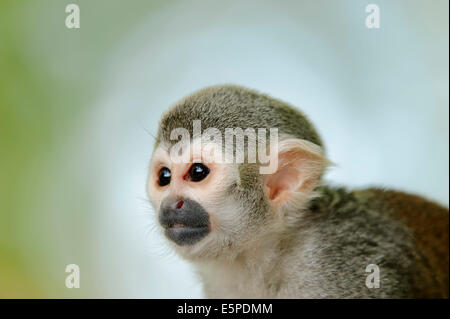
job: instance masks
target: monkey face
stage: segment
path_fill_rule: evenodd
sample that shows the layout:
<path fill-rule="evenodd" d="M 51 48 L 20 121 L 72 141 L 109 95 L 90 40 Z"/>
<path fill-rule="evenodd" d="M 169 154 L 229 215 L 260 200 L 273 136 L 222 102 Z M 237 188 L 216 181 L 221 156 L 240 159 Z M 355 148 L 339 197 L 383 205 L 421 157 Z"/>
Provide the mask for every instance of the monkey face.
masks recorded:
<path fill-rule="evenodd" d="M 171 145 L 162 143 L 155 149 L 150 166 L 147 190 L 151 202 L 157 213 L 159 223 L 165 235 L 180 255 L 190 259 L 201 257 L 225 257 L 236 254 L 244 247 L 260 243 L 262 238 L 270 238 L 269 234 L 281 230 L 285 222 L 286 210 L 296 215 L 314 195 L 313 190 L 325 164 L 319 148 L 302 140 L 286 139 L 280 143 L 279 164 L 276 173 L 261 177 L 258 169 L 253 170 L 251 166 L 243 166 L 236 163 L 226 163 L 216 160 L 213 150 L 221 149 L 219 145 L 201 144 L 202 151 L 198 153 L 193 151 L 193 142 L 181 152 L 187 152 L 189 156 L 180 161 L 171 155 Z"/>
<path fill-rule="evenodd" d="M 284 138 L 279 144 L 277 156 L 279 164 L 275 172 L 261 177 L 258 164 L 249 164 L 227 163 L 215 155 L 222 153 L 222 145 L 208 140 L 199 144 L 200 153 L 196 148 L 196 140 L 189 140 L 179 148 L 172 144 L 161 142 L 154 151 L 150 168 L 147 189 L 150 200 L 158 215 L 158 219 L 164 233 L 179 254 L 187 258 L 210 257 L 225 257 L 238 254 L 244 248 L 260 244 L 263 238 L 269 238 L 271 233 L 282 231 L 287 219 L 286 211 L 296 215 L 314 195 L 313 191 L 323 170 L 325 161 L 319 147 L 305 140 Z"/>
<path fill-rule="evenodd" d="M 193 156 L 186 162 L 174 162 L 170 155 L 168 145 L 159 145 L 155 150 L 151 161 L 147 186 L 147 191 L 151 202 L 157 214 L 158 221 L 165 235 L 169 241 L 180 254 L 186 257 L 202 256 L 220 253 L 223 248 L 228 246 L 232 240 L 232 233 L 242 226 L 243 216 L 239 216 L 239 208 L 230 195 L 230 189 L 239 181 L 237 165 L 214 162 L 214 158 L 201 153 L 200 157 Z"/>
<path fill-rule="evenodd" d="M 274 233 L 281 233 L 291 220 L 297 220 L 299 215 L 315 195 L 314 191 L 328 163 L 324 155 L 320 139 L 312 126 L 302 114 L 290 106 L 252 91 L 233 86 L 223 86 L 204 89 L 182 100 L 165 113 L 161 119 L 157 137 L 157 145 L 152 157 L 147 184 L 147 192 L 157 215 L 160 226 L 171 244 L 180 255 L 187 258 L 226 258 L 235 257 L 267 243 Z M 269 164 L 265 159 L 269 149 Z M 194 144 L 201 140 L 199 147 Z"/>

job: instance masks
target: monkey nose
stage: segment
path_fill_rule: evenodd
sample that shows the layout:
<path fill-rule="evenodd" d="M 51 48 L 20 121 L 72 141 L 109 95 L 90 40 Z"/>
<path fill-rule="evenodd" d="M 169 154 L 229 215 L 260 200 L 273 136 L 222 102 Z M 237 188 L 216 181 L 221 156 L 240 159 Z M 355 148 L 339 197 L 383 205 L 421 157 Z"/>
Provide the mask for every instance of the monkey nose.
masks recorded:
<path fill-rule="evenodd" d="M 184 203 L 184 202 L 185 201 L 181 200 L 177 203 L 176 207 L 177 209 L 181 209 Z"/>

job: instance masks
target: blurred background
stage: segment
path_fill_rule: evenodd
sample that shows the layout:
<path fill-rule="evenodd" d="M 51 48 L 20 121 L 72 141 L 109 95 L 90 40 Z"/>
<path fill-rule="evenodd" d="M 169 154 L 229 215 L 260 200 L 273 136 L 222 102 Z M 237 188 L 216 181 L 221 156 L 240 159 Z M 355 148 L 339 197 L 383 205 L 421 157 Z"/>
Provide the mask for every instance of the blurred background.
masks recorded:
<path fill-rule="evenodd" d="M 356 187 L 378 185 L 419 193 L 448 207 L 449 182 L 448 1 L 382 0 L 233 1 L 63 0 L 16 1 L 2 0 L 0 4 L 0 298 L 92 298 L 202 298 L 201 287 L 191 268 L 171 252 L 155 225 L 155 218 L 145 193 L 146 174 L 158 121 L 163 111 L 186 94 L 205 86 L 223 83 L 235 83 L 254 88 L 297 106 L 315 123 L 325 142 L 330 159 L 338 165 L 327 174 L 329 182 Z M 72 2 L 80 6 L 80 29 L 66 29 L 66 6 Z M 365 6 L 375 2 L 380 8 L 380 29 L 367 29 Z M 68 289 L 65 285 L 67 264 L 77 264 L 80 268 L 80 289 Z"/>

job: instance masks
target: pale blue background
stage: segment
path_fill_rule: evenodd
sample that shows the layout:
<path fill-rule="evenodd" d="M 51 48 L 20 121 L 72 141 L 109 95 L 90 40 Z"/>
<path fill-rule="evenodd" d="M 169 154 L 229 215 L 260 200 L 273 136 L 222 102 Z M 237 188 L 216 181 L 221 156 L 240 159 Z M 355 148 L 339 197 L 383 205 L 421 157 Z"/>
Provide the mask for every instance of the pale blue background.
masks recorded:
<path fill-rule="evenodd" d="M 155 227 L 153 213 L 146 199 L 145 186 L 148 162 L 152 151 L 152 139 L 161 113 L 183 96 L 205 86 L 223 83 L 235 83 L 254 88 L 297 106 L 308 115 L 323 137 L 330 159 L 338 165 L 325 176 L 333 183 L 357 187 L 379 185 L 419 193 L 445 205 L 449 203 L 448 48 L 448 1 L 374 1 L 381 9 L 381 29 L 366 29 L 364 22 L 366 1 L 347 0 L 341 1 L 182 1 L 71 1 L 81 5 L 81 30 L 67 30 L 64 26 L 64 2 L 49 1 L 16 8 L 16 14 L 26 21 L 21 41 L 29 47 L 24 54 L 40 68 L 45 69 L 64 90 L 58 97 L 58 110 L 65 110 L 52 121 L 71 122 L 53 133 L 56 140 L 50 160 L 55 163 L 46 172 L 35 167 L 37 188 L 43 195 L 30 204 L 27 217 L 36 222 L 31 230 L 42 235 L 24 239 L 20 247 L 26 264 L 45 293 L 51 296 L 182 298 L 201 297 L 200 285 L 187 264 L 172 253 Z M 62 289 L 64 264 L 80 263 L 82 280 L 79 292 Z M 48 270 L 45 276 L 33 270 L 38 264 Z M 37 246 L 51 255 L 33 253 Z"/>

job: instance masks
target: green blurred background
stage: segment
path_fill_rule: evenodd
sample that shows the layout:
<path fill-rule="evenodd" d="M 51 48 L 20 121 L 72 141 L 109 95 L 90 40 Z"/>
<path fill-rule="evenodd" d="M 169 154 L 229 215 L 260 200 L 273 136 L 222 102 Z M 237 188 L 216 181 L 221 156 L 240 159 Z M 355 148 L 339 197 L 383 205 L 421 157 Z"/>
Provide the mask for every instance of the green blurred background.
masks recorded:
<path fill-rule="evenodd" d="M 332 183 L 344 183 L 351 186 L 384 185 L 422 194 L 448 206 L 449 179 L 448 124 L 448 0 L 372 1 L 381 7 L 381 29 L 365 28 L 365 7 L 370 1 L 193 1 L 39 0 L 29 1 L 1 0 L 0 5 L 0 298 L 26 298 L 133 297 L 138 298 L 201 297 L 201 287 L 188 265 L 169 250 L 155 226 L 153 214 L 145 195 L 146 170 L 159 117 L 166 108 L 184 95 L 203 86 L 221 83 L 236 83 L 255 88 L 292 103 L 307 113 L 323 135 L 330 158 L 339 165 L 326 176 Z M 80 265 L 81 289 L 65 288 L 65 265 L 73 263 Z M 71 3 L 79 4 L 81 12 L 81 29 L 67 29 L 65 7 Z"/>

